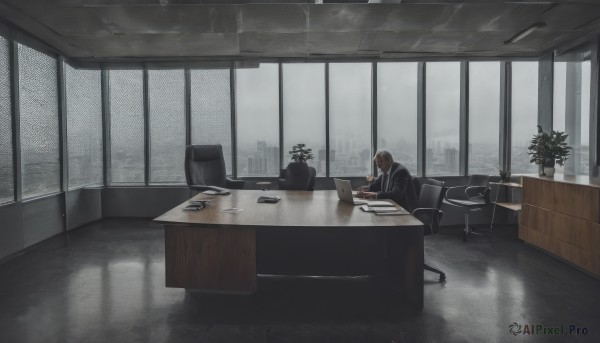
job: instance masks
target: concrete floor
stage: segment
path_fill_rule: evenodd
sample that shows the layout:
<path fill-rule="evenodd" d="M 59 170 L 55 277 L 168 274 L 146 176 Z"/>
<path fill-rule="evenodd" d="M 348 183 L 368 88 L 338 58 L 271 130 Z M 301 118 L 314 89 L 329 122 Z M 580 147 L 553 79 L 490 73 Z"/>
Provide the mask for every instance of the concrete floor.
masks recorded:
<path fill-rule="evenodd" d="M 600 281 L 516 240 L 516 227 L 502 227 L 497 230 L 493 240 L 477 237 L 463 244 L 459 229 L 443 228 L 441 234 L 426 238 L 426 262 L 447 272 L 448 282 L 444 285 L 437 283 L 437 275 L 425 272 L 425 306 L 421 313 L 405 313 L 382 292 L 376 281 L 366 278 L 326 279 L 266 277 L 259 278 L 259 291 L 250 297 L 199 294 L 164 287 L 164 244 L 162 227 L 145 220 L 105 220 L 51 239 L 0 266 L 0 342 L 338 342 L 598 342 L 600 338 Z M 574 325 L 587 331 L 587 335 L 511 335 L 508 327 L 516 321 L 524 332 L 526 323 L 550 327 Z"/>

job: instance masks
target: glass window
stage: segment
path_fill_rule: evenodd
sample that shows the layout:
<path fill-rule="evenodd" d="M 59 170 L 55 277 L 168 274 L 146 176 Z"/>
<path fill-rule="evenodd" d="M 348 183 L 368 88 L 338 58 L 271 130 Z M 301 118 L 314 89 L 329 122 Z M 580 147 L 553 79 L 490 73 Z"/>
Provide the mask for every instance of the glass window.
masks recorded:
<path fill-rule="evenodd" d="M 553 117 L 553 130 L 562 131 L 568 134 L 567 142 L 573 149 L 570 153 L 567 161 L 563 167 L 556 165 L 556 172 L 572 175 L 587 175 L 589 171 L 589 127 L 591 71 L 590 61 L 571 61 L 567 62 L 554 62 L 554 94 Z"/>
<path fill-rule="evenodd" d="M 511 174 L 530 174 L 538 172 L 538 167 L 535 163 L 530 163 L 530 155 L 528 155 L 528 147 L 533 135 L 537 134 L 538 104 L 538 62 L 512 62 L 512 116 L 511 121 L 512 125 L 511 132 Z M 550 128 L 542 128 L 547 131 Z"/>
<path fill-rule="evenodd" d="M 32 197 L 60 191 L 59 127 L 58 116 L 57 63 L 56 59 L 26 46 L 18 44 L 19 78 L 20 135 L 21 143 L 22 193 L 24 198 Z"/>
<path fill-rule="evenodd" d="M 149 119 L 150 131 L 150 183 L 185 183 L 185 171 L 184 167 L 185 147 L 185 77 L 183 68 L 172 70 L 148 70 Z"/>
<path fill-rule="evenodd" d="M 460 117 L 460 62 L 432 62 L 426 64 L 426 176 L 459 175 L 459 147 Z"/>
<path fill-rule="evenodd" d="M 304 143 L 307 147 L 312 149 L 314 159 L 307 164 L 315 168 L 318 176 L 325 176 L 326 170 L 326 150 L 325 113 L 326 109 L 325 94 L 325 63 L 291 63 L 283 65 L 283 107 L 284 167 L 292 160 L 289 152 L 293 146 L 299 143 Z"/>
<path fill-rule="evenodd" d="M 500 62 L 469 62 L 469 155 L 468 174 L 474 174 L 497 175 L 500 168 L 499 147 L 499 125 L 500 103 Z"/>
<path fill-rule="evenodd" d="M 270 63 L 261 63 L 259 68 L 236 69 L 236 100 L 237 154 L 238 176 L 275 176 L 279 174 L 280 167 L 279 134 L 279 91 L 278 64 Z"/>
<path fill-rule="evenodd" d="M 417 101 L 418 62 L 410 63 L 377 63 L 377 70 L 377 141 L 377 149 L 385 149 L 391 152 L 395 160 L 407 167 L 412 175 L 417 175 Z"/>
<path fill-rule="evenodd" d="M 67 135 L 69 179 L 68 189 L 90 185 L 101 185 L 103 181 L 103 147 L 102 124 L 101 75 L 100 70 L 92 70 L 76 69 L 65 63 L 66 102 L 67 112 Z"/>
<path fill-rule="evenodd" d="M 329 89 L 330 99 L 330 176 L 365 176 L 372 174 L 371 127 L 371 107 L 372 67 L 371 63 L 330 63 Z"/>
<path fill-rule="evenodd" d="M 13 156 L 12 133 L 11 101 L 9 51 L 9 41 L 0 36 L 0 203 L 9 202 L 14 200 Z"/>
<path fill-rule="evenodd" d="M 143 92 L 143 71 L 139 69 L 111 69 L 109 73 L 109 87 L 111 134 L 111 184 L 144 184 L 144 115 Z"/>
<path fill-rule="evenodd" d="M 225 69 L 199 70 L 191 70 L 191 140 L 192 144 L 222 144 L 227 174 L 231 175 L 232 171 L 231 107 L 230 78 L 230 69 Z"/>

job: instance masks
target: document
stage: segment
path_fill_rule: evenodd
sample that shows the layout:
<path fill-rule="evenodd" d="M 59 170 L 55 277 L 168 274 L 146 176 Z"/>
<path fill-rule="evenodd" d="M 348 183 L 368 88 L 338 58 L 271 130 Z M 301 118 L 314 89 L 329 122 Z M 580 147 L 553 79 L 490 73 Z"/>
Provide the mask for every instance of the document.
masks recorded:
<path fill-rule="evenodd" d="M 359 208 L 362 210 L 366 212 L 384 213 L 385 212 L 399 212 L 399 210 L 392 206 L 393 207 L 376 207 L 378 206 L 372 207 L 368 205 L 363 205 Z"/>
<path fill-rule="evenodd" d="M 203 194 L 212 195 L 229 195 L 230 193 L 229 191 L 225 190 L 206 190 L 202 192 Z"/>
<path fill-rule="evenodd" d="M 387 206 L 391 207 L 395 206 L 390 202 L 386 201 L 381 201 L 381 200 L 379 201 L 368 201 L 367 204 L 370 207 L 385 207 Z"/>

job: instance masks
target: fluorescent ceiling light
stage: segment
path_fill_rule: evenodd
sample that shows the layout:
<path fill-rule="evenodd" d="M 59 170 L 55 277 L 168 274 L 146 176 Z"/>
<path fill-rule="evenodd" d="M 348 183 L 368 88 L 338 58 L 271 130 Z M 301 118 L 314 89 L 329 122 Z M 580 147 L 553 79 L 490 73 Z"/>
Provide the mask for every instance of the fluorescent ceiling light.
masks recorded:
<path fill-rule="evenodd" d="M 505 40 L 505 44 L 518 42 L 519 41 L 529 35 L 533 32 L 537 30 L 546 26 L 546 23 L 542 22 L 538 22 L 521 31 L 506 41 Z"/>

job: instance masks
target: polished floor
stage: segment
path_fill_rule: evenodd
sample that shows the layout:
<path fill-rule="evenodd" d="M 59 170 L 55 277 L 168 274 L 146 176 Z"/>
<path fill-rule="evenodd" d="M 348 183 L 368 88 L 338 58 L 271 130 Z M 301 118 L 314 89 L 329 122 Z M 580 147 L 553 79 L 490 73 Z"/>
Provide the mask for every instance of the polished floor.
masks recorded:
<path fill-rule="evenodd" d="M 400 310 L 401 305 L 389 299 L 374 280 L 361 278 L 329 279 L 263 277 L 259 279 L 259 291 L 252 296 L 210 295 L 193 293 L 164 287 L 164 245 L 162 228 L 145 220 L 105 220 L 50 239 L 27 252 L 0 265 L 0 342 L 351 342 L 600 342 L 600 281 L 517 241 L 515 227 L 502 227 L 496 231 L 493 240 L 482 238 L 462 243 L 458 229 L 443 229 L 442 233 L 426 241 L 426 261 L 448 273 L 447 284 L 438 284 L 436 274 L 425 272 L 425 304 L 422 312 L 412 313 Z M 553 328 L 562 326 L 565 331 L 580 329 L 578 334 L 556 336 Z M 513 337 L 508 328 L 514 323 L 514 330 L 521 326 L 521 333 Z M 540 330 L 529 334 L 531 325 Z"/>

